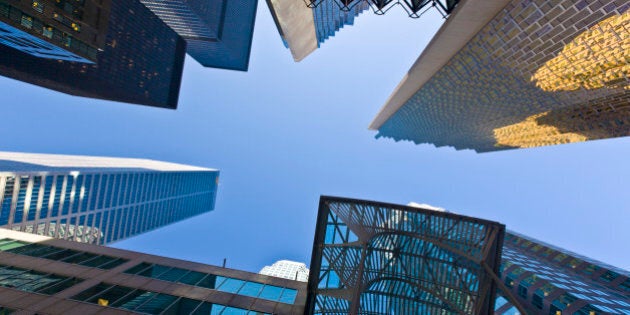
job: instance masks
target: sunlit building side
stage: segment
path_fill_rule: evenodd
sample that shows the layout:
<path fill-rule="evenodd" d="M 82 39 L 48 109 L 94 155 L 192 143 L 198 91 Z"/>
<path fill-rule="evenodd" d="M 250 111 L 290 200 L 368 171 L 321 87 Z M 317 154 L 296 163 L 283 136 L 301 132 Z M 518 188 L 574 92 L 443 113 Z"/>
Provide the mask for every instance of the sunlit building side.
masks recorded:
<path fill-rule="evenodd" d="M 309 270 L 305 264 L 297 262 L 286 260 L 281 260 L 274 263 L 270 266 L 263 267 L 259 273 L 265 275 L 306 282 L 308 281 Z"/>
<path fill-rule="evenodd" d="M 463 149 L 471 149 L 481 152 L 541 146 L 626 136 L 630 135 L 630 60 L 627 53 L 630 48 L 630 4 L 611 0 L 593 2 L 564 0 L 560 2 L 515 0 L 498 0 L 486 1 L 472 0 L 463 2 L 458 6 L 404 78 L 371 124 L 369 129 L 378 130 L 377 138 L 382 137 Z"/>
<path fill-rule="evenodd" d="M 214 209 L 219 171 L 211 169 L 150 160 L 78 156 L 0 152 L 0 227 L 8 229 L 87 243 L 107 244 L 149 231 Z"/>

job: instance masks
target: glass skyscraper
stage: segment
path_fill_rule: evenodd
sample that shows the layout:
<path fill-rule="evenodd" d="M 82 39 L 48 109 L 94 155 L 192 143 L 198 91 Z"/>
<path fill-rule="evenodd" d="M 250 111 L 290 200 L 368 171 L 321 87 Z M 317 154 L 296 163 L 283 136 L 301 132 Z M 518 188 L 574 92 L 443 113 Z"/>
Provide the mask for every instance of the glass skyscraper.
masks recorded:
<path fill-rule="evenodd" d="M 139 0 L 152 11 L 184 39 L 187 44 L 187 53 L 202 65 L 208 67 L 246 71 L 248 66 L 258 0 L 145 0 Z"/>
<path fill-rule="evenodd" d="M 213 210 L 216 196 L 219 172 L 216 170 L 151 160 L 39 154 L 0 152 L 0 227 L 54 237 L 96 244 L 107 244 L 203 213 Z"/>
<path fill-rule="evenodd" d="M 96 51 L 94 63 L 76 62 L 38 57 L 6 45 L 0 45 L 0 75 L 72 95 L 173 109 L 177 108 L 182 73 L 187 43 L 174 31 L 138 0 L 118 0 L 111 2 L 107 12 L 108 22 L 104 34 L 104 46 Z M 51 1 L 57 3 L 78 3 L 83 1 Z M 20 1 L 31 3 L 44 3 L 40 1 Z M 38 16 L 36 12 L 31 14 L 34 17 Z"/>
<path fill-rule="evenodd" d="M 604 0 L 596 1 L 561 0 L 552 2 L 543 0 L 475 0 L 461 2 L 408 72 L 370 125 L 370 129 L 378 131 L 376 137 L 453 147 L 457 149 L 471 149 L 482 152 L 552 145 L 630 136 L 630 61 L 627 57 L 630 43 L 630 6 L 627 1 Z"/>

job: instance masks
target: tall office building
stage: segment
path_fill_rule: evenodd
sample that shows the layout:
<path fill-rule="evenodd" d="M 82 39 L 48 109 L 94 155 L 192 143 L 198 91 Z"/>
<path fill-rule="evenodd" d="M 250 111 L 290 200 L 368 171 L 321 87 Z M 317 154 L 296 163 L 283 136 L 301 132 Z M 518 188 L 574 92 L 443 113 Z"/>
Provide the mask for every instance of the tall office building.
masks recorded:
<path fill-rule="evenodd" d="M 107 244 L 213 210 L 215 201 L 219 174 L 217 170 L 149 160 L 98 157 L 0 152 L 0 227 L 20 231 L 95 244 Z"/>
<path fill-rule="evenodd" d="M 332 36 L 343 27 L 347 25 L 353 25 L 355 17 L 364 11 L 369 8 L 369 4 L 362 1 L 347 11 L 342 10 L 340 6 L 333 1 L 325 1 L 312 8 L 306 5 L 304 1 L 284 0 L 266 0 L 283 42 L 290 51 L 295 61 L 299 62 L 319 47 L 327 39 Z"/>
<path fill-rule="evenodd" d="M 297 262 L 286 260 L 281 260 L 276 262 L 270 266 L 264 266 L 259 273 L 265 275 L 306 282 L 308 281 L 309 270 L 305 264 Z"/>
<path fill-rule="evenodd" d="M 187 43 L 187 53 L 205 67 L 221 68 L 246 71 L 248 66 L 257 6 L 257 0 L 171 0 L 167 1 L 157 0 L 139 0 L 144 4 L 184 39 Z"/>
<path fill-rule="evenodd" d="M 303 314 L 307 283 L 157 256 L 89 244 L 85 244 L 0 229 L 0 315 L 19 310 L 27 314 L 139 314 L 194 314 L 251 315 L 257 314 L 298 315 Z"/>
<path fill-rule="evenodd" d="M 186 47 L 185 41 L 159 18 L 137 0 L 118 0 L 109 2 L 108 22 L 102 50 L 97 49 L 95 63 L 76 62 L 68 61 L 61 57 L 53 59 L 39 57 L 24 50 L 15 49 L 16 45 L 0 44 L 0 75 L 73 95 L 173 109 L 177 108 L 178 98 Z M 48 21 L 43 17 L 61 8 L 71 10 L 70 20 L 75 13 L 73 7 L 81 3 L 85 4 L 84 17 L 88 19 L 87 6 L 95 1 L 50 1 L 55 4 L 45 5 L 41 14 L 36 11 L 48 1 L 2 0 L 0 7 L 0 16 L 6 15 L 7 3 L 27 3 L 33 8 L 29 11 L 24 7 L 21 14 L 15 9 L 10 9 L 9 14 L 24 24 L 31 27 L 30 32 L 36 33 Z M 89 28 L 80 21 L 68 22 L 82 27 L 80 32 L 88 34 Z M 74 52 L 72 41 L 67 42 L 68 36 L 62 46 Z M 64 38 L 62 34 L 53 30 L 52 39 Z M 47 29 L 42 28 L 42 36 L 49 34 Z M 53 16 L 51 26 L 58 24 Z M 8 37 L 0 33 L 0 37 L 5 38 L 4 44 Z M 100 16 L 106 15 L 106 10 L 102 10 Z M 94 53 L 90 50 L 88 58 Z M 98 22 L 99 27 L 105 22 Z M 79 53 L 83 46 L 79 45 Z"/>
<path fill-rule="evenodd" d="M 502 279 L 520 304 L 527 308 L 529 314 L 630 314 L 630 272 L 608 265 L 514 232 L 507 232 L 505 239 L 502 258 L 501 273 Z M 497 302 L 497 314 L 501 314 L 512 306 L 503 298 Z"/>
<path fill-rule="evenodd" d="M 0 43 L 37 57 L 78 62 L 94 63 L 96 61 L 97 51 L 104 49 L 107 30 L 111 0 L 101 1 L 89 0 L 85 1 L 51 0 L 0 0 Z"/>
<path fill-rule="evenodd" d="M 378 131 L 377 138 L 382 137 L 465 149 L 473 149 L 479 152 L 550 145 L 625 136 L 630 135 L 630 61 L 627 57 L 630 43 L 630 4 L 624 1 L 606 0 L 599 1 L 489 0 L 467 0 L 459 5 L 423 52 L 370 125 L 370 129 Z"/>

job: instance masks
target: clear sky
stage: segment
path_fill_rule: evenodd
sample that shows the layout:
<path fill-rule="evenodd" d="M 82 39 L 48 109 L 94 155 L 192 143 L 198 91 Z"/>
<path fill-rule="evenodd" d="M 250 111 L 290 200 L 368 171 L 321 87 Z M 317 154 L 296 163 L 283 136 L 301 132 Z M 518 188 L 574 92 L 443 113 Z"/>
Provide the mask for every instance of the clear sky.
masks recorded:
<path fill-rule="evenodd" d="M 301 63 L 294 63 L 289 52 L 282 44 L 265 2 L 260 0 L 248 73 L 203 68 L 189 57 L 186 61 L 178 110 L 174 111 L 74 97 L 0 77 L 0 150 L 30 152 L 152 158 L 221 169 L 221 178 L 215 211 L 116 244 L 117 247 L 218 265 L 227 257 L 227 267 L 255 271 L 282 258 L 309 263 L 319 196 L 324 194 L 406 204 L 411 201 L 443 207 L 457 213 L 500 221 L 511 229 L 625 269 L 630 269 L 630 137 L 557 146 L 479 154 L 385 139 L 377 140 L 367 126 L 443 21 L 435 14 L 416 20 L 408 18 L 401 8 L 394 8 L 383 17 L 365 13 Z"/>

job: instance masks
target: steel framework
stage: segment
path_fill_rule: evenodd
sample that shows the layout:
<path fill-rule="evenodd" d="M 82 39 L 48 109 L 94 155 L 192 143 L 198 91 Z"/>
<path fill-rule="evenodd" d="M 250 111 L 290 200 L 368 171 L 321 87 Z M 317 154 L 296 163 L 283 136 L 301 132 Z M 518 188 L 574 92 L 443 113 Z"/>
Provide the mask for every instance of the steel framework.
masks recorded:
<path fill-rule="evenodd" d="M 306 314 L 491 314 L 493 310 L 497 290 L 505 288 L 498 275 L 505 226 L 499 223 L 449 213 L 377 202 L 321 196 L 309 281 Z"/>
<path fill-rule="evenodd" d="M 456 7 L 460 0 L 304 0 L 307 6 L 313 8 L 325 1 L 331 1 L 337 4 L 342 11 L 350 11 L 355 6 L 360 3 L 367 2 L 376 14 L 382 15 L 383 14 L 393 7 L 399 5 L 403 7 L 410 17 L 414 18 L 418 18 L 424 14 L 428 10 L 432 8 L 436 9 L 441 13 L 443 17 L 447 17 Z"/>

